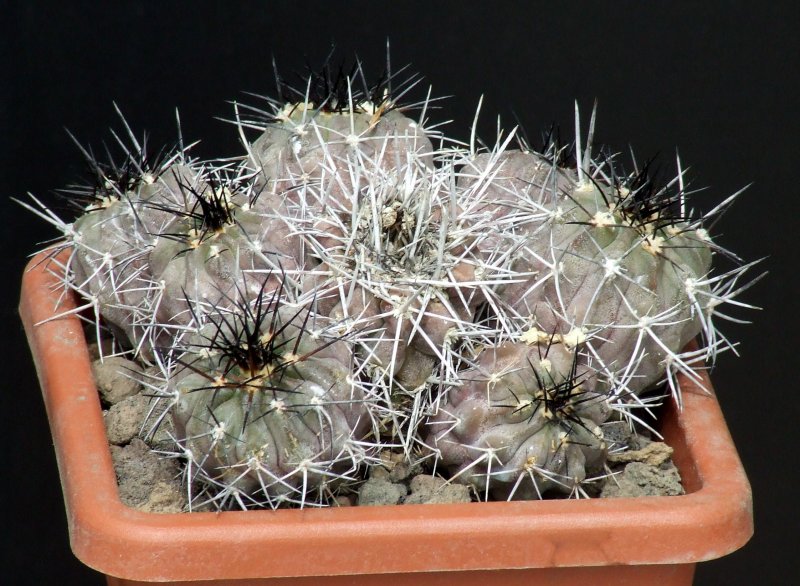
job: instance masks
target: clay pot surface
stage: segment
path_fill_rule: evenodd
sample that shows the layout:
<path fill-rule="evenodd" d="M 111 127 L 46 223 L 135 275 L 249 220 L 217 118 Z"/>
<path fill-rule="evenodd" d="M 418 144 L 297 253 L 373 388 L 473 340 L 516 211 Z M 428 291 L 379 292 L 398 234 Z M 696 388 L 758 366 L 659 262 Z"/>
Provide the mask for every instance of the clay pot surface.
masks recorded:
<path fill-rule="evenodd" d="M 691 585 L 695 563 L 718 558 L 743 546 L 753 534 L 751 489 L 715 397 L 684 379 L 684 410 L 669 405 L 660 426 L 682 476 L 687 495 L 612 499 L 559 500 L 334 508 L 318 509 L 157 514 L 133 510 L 120 502 L 86 342 L 78 316 L 72 315 L 40 323 L 75 306 L 75 299 L 64 295 L 55 272 L 59 266 L 39 256 L 31 261 L 23 277 L 20 311 L 36 366 L 51 427 L 65 500 L 72 551 L 83 563 L 109 576 L 108 584 L 118 585 L 151 582 L 262 584 L 412 584 L 416 585 L 473 584 L 617 584 Z"/>

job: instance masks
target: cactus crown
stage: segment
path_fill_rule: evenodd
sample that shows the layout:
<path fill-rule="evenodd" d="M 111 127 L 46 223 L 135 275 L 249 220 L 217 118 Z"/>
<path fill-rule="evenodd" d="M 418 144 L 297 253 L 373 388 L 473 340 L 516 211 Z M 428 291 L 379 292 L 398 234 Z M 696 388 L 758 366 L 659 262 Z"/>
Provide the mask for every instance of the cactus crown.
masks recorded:
<path fill-rule="evenodd" d="M 192 347 L 206 350 L 201 354 L 218 356 L 223 365 L 223 376 L 227 376 L 234 368 L 238 368 L 247 377 L 263 377 L 269 367 L 270 376 L 285 366 L 287 362 L 284 357 L 289 340 L 278 341 L 278 335 L 289 327 L 291 320 L 280 322 L 281 289 L 277 289 L 266 300 L 263 287 L 252 305 L 246 301 L 237 302 L 233 311 L 213 313 L 208 318 L 212 325 L 211 334 L 205 343 L 193 343 Z M 302 335 L 304 327 L 296 338 L 295 351 Z"/>
<path fill-rule="evenodd" d="M 91 150 L 82 146 L 77 139 L 69 132 L 70 137 L 83 154 L 87 180 L 56 191 L 64 196 L 71 205 L 78 207 L 79 213 L 104 209 L 113 202 L 121 199 L 129 193 L 134 192 L 142 185 L 153 185 L 172 162 L 183 155 L 183 149 L 175 148 L 162 148 L 155 155 L 150 148 L 147 133 L 140 140 L 136 137 L 120 113 L 128 138 L 127 143 L 117 132 L 112 132 L 115 141 L 122 151 L 122 160 L 114 156 L 109 148 L 105 147 L 106 161 L 101 160 Z"/>
<path fill-rule="evenodd" d="M 333 64 L 334 51 L 332 49 L 320 69 L 316 69 L 307 64 L 305 74 L 295 74 L 299 81 L 294 85 L 285 79 L 278 71 L 277 64 L 273 59 L 273 65 L 276 88 L 282 108 L 274 118 L 274 122 L 279 122 L 292 115 L 297 108 L 309 108 L 328 114 L 344 114 L 356 112 L 380 115 L 394 109 L 406 109 L 400 103 L 404 95 L 421 80 L 418 74 L 414 74 L 405 78 L 400 77 L 408 68 L 404 67 L 398 71 L 392 72 L 390 60 L 387 53 L 386 69 L 374 80 L 370 81 L 365 74 L 361 60 L 356 56 L 353 64 L 348 67 L 343 60 L 337 65 Z"/>
<path fill-rule="evenodd" d="M 190 244 L 193 248 L 224 231 L 227 227 L 235 225 L 235 210 L 238 206 L 232 202 L 233 194 L 227 184 L 218 178 L 209 177 L 206 184 L 200 189 L 177 180 L 184 194 L 188 193 L 195 202 L 187 209 L 172 209 L 168 207 L 160 206 L 162 210 L 169 211 L 187 220 L 190 226 L 188 232 L 172 234 L 176 238 Z"/>
<path fill-rule="evenodd" d="M 545 351 L 540 359 L 540 369 L 536 368 L 530 358 L 526 359 L 531 373 L 535 379 L 539 390 L 535 395 L 532 401 L 533 412 L 530 417 L 532 418 L 539 408 L 546 419 L 562 422 L 572 422 L 580 425 L 581 421 L 575 414 L 575 407 L 586 401 L 591 400 L 583 390 L 581 383 L 589 374 L 588 372 L 578 373 L 579 357 L 575 351 L 569 373 L 562 373 L 557 377 L 553 377 L 552 367 L 547 360 L 547 352 Z"/>

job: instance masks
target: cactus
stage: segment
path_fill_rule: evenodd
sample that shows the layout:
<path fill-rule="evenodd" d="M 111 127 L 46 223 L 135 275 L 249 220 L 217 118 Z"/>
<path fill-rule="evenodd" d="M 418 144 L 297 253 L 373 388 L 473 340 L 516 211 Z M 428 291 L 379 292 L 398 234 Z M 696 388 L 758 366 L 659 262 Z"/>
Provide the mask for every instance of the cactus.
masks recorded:
<path fill-rule="evenodd" d="M 218 311 L 225 301 L 240 292 L 245 300 L 253 300 L 268 282 L 272 290 L 278 289 L 290 275 L 295 275 L 302 260 L 302 253 L 295 240 L 286 238 L 274 225 L 255 212 L 253 204 L 261 194 L 252 192 L 254 187 L 215 171 L 199 175 L 194 185 L 181 184 L 184 200 L 180 207 L 162 208 L 165 213 L 172 214 L 173 219 L 161 232 L 149 256 L 149 265 L 153 280 L 163 284 L 163 295 L 155 312 L 155 320 L 162 324 L 189 325 L 194 318 L 202 325 L 205 313 Z"/>
<path fill-rule="evenodd" d="M 600 426 L 612 414 L 602 387 L 587 390 L 595 374 L 581 363 L 578 353 L 558 344 L 542 347 L 510 342 L 480 352 L 475 365 L 459 373 L 463 384 L 449 391 L 446 403 L 428 424 L 435 434 L 432 443 L 439 447 L 441 464 L 453 471 L 453 479 L 469 478 L 470 482 L 487 501 L 490 495 L 501 499 L 536 498 L 553 489 L 568 493 L 579 491 L 589 472 L 602 473 L 607 449 Z"/>
<path fill-rule="evenodd" d="M 97 320 L 120 333 L 120 346 L 162 369 L 163 385 L 147 384 L 169 406 L 178 455 L 187 462 L 187 484 L 202 483 L 193 505 L 204 500 L 219 508 L 327 505 L 355 488 L 385 451 L 474 488 L 479 499 L 542 498 L 553 492 L 578 497 L 593 494 L 592 483 L 605 475 L 608 445 L 602 429 L 609 420 L 649 426 L 643 412 L 663 398 L 662 383 L 680 403 L 679 373 L 698 379 L 695 370 L 736 346 L 717 330 L 722 305 L 750 307 L 736 299 L 751 266 L 713 243 L 706 226 L 735 200 L 737 193 L 701 217 L 689 212 L 683 171 L 659 188 L 648 163 L 625 174 L 614 157 L 593 157 L 594 113 L 584 150 L 576 106 L 575 163 L 553 139 L 537 150 L 508 133 L 492 148 L 465 147 L 427 124 L 430 97 L 421 102 L 419 118 L 398 101 L 418 80 L 399 83 L 391 73 L 368 86 L 358 64 L 348 73 L 310 73 L 295 90 L 277 76 L 280 100 L 268 100 L 268 110 L 235 104 L 235 121 L 246 150 L 239 159 L 201 162 L 189 158 L 183 144 L 160 162 L 151 163 L 131 132 L 124 165 L 101 165 L 86 151 L 94 175 L 92 186 L 71 191 L 82 204 L 82 216 L 69 225 L 38 200 L 26 205 L 65 234 L 51 251 L 71 250 L 64 285 L 85 297 Z M 732 271 L 713 273 L 711 257 L 721 254 L 739 263 Z M 699 335 L 700 347 L 686 348 Z"/>
<path fill-rule="evenodd" d="M 177 361 L 179 366 L 168 383 L 174 398 L 173 419 L 182 450 L 213 485 L 225 487 L 215 499 L 238 499 L 240 504 L 277 506 L 286 503 L 308 504 L 328 502 L 339 484 L 351 481 L 364 456 L 358 442 L 370 427 L 361 386 L 351 375 L 352 356 L 348 343 L 330 333 L 326 320 L 286 304 L 280 288 L 271 293 L 262 288 L 252 305 L 241 300 L 231 312 L 222 310 L 195 334 Z"/>
<path fill-rule="evenodd" d="M 364 78 L 359 66 L 346 75 L 341 67 L 334 75 L 327 63 L 319 73 L 311 71 L 302 81 L 301 89 L 293 88 L 275 72 L 281 100 L 268 100 L 270 111 L 266 112 L 253 107 L 245 108 L 256 115 L 256 120 L 245 123 L 262 131 L 261 135 L 247 147 L 246 167 L 254 174 L 257 184 L 267 192 L 280 195 L 295 203 L 314 207 L 335 206 L 360 187 L 358 180 L 378 169 L 389 170 L 404 165 L 410 155 L 431 166 L 433 148 L 428 132 L 417 122 L 405 116 L 396 95 L 403 95 L 406 87 L 415 83 L 414 77 L 405 81 L 393 92 L 391 87 L 394 76 L 389 72 L 371 86 L 359 81 Z"/>
<path fill-rule="evenodd" d="M 183 184 L 194 184 L 195 176 L 183 145 L 156 158 L 150 156 L 145 140 L 138 140 L 117 109 L 126 130 L 129 144 L 114 132 L 114 138 L 123 151 L 123 161 L 119 164 L 109 152 L 108 161 L 104 163 L 75 141 L 83 153 L 88 170 L 89 181 L 62 190 L 61 197 L 81 212 L 72 224 L 64 221 L 33 195 L 34 205 L 20 202 L 24 206 L 55 226 L 63 235 L 63 240 L 48 248 L 54 258 L 63 250 L 71 250 L 62 271 L 66 274 L 65 286 L 81 295 L 88 303 L 77 310 L 92 309 L 98 342 L 100 337 L 101 315 L 105 325 L 112 329 L 120 346 L 133 346 L 138 354 L 152 356 L 152 348 L 160 342 L 166 344 L 173 338 L 158 324 L 155 315 L 161 288 L 153 278 L 149 257 L 159 234 L 175 219 L 171 211 L 182 201 Z"/>
<path fill-rule="evenodd" d="M 507 498 L 539 496 L 549 489 L 574 495 L 590 471 L 600 472 L 604 447 L 600 425 L 613 414 L 637 421 L 635 410 L 650 404 L 642 395 L 666 380 L 679 404 L 678 371 L 701 382 L 693 368 L 701 358 L 711 358 L 726 347 L 716 335 L 710 319 L 716 302 L 731 301 L 712 289 L 709 277 L 712 253 L 718 250 L 699 221 L 686 213 L 682 171 L 664 187 L 656 188 L 646 166 L 630 175 L 617 175 L 612 161 L 595 161 L 590 157 L 594 116 L 585 153 L 577 146 L 578 160 L 576 169 L 560 167 L 558 147 L 551 145 L 542 152 L 499 149 L 469 158 L 460 177 L 460 188 L 480 193 L 486 202 L 484 209 L 504 232 L 495 238 L 500 248 L 510 252 L 506 266 L 520 278 L 500 287 L 498 298 L 503 302 L 493 318 L 514 342 L 484 350 L 462 385 L 450 390 L 431 423 L 434 430 L 428 439 L 447 468 L 471 484 Z M 559 414 L 548 408 L 544 397 L 525 426 L 516 426 L 526 404 L 530 410 L 537 397 L 565 387 L 572 390 L 560 399 L 569 407 Z M 703 331 L 709 343 L 701 351 L 686 350 L 687 343 Z M 734 283 L 747 265 L 720 278 Z M 519 375 L 527 361 L 534 377 Z M 566 368 L 563 355 L 572 356 L 573 368 Z M 511 362 L 519 367 L 504 374 Z"/>
<path fill-rule="evenodd" d="M 713 283 L 736 276 L 739 270 L 710 281 L 711 255 L 720 249 L 711 240 L 701 220 L 688 216 L 682 171 L 664 187 L 657 187 L 649 172 L 649 163 L 629 175 L 618 175 L 611 160 L 594 161 L 591 157 L 592 133 L 577 169 L 561 168 L 553 161 L 553 145 L 550 154 L 510 150 L 476 156 L 461 177 L 463 188 L 481 191 L 506 216 L 526 217 L 527 232 L 509 234 L 506 249 L 517 251 L 511 265 L 515 273 L 531 276 L 503 287 L 506 315 L 528 322 L 520 338 L 528 343 L 561 342 L 569 346 L 581 346 L 611 382 L 626 378 L 625 391 L 636 395 L 660 380 L 667 365 L 670 376 L 679 371 L 698 379 L 680 352 L 701 330 L 708 337 L 707 356 L 711 358 L 728 344 L 719 344 L 712 322 L 713 306 L 700 300 L 721 299 L 712 290 Z M 492 173 L 487 185 L 479 179 Z"/>
<path fill-rule="evenodd" d="M 528 161 L 517 173 L 530 175 L 529 184 L 541 186 L 536 201 L 542 212 L 537 233 L 510 236 L 518 241 L 519 257 L 512 264 L 513 270 L 531 277 L 506 286 L 502 294 L 507 303 L 507 314 L 528 319 L 529 327 L 520 338 L 533 345 L 541 340 L 561 342 L 570 346 L 582 345 L 609 378 L 617 378 L 636 364 L 636 376 L 628 381 L 629 390 L 635 394 L 651 386 L 664 373 L 661 364 L 670 356 L 676 368 L 680 366 L 678 352 L 699 333 L 702 324 L 692 316 L 696 310 L 686 288 L 707 294 L 708 288 L 700 284 L 710 268 L 712 250 L 704 231 L 683 221 L 671 208 L 679 205 L 678 195 L 655 192 L 645 170 L 611 183 L 604 178 L 580 180 L 577 174 L 556 169 L 548 171 L 549 165 L 537 154 L 506 152 L 494 163 L 501 167 L 504 161 Z M 517 177 L 492 184 L 488 192 L 505 188 Z M 548 185 L 547 173 L 563 184 L 557 192 Z M 488 163 L 478 157 L 474 166 Z"/>

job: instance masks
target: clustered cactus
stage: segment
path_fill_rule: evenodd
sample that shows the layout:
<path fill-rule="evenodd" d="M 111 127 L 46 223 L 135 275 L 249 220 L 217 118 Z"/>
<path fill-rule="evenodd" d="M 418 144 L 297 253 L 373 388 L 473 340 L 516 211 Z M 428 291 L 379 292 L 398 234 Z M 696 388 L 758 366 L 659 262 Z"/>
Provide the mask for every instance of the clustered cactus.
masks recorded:
<path fill-rule="evenodd" d="M 182 144 L 154 161 L 126 124 L 124 163 L 100 162 L 87 151 L 92 183 L 65 191 L 81 208 L 79 219 L 67 224 L 38 200 L 25 205 L 59 228 L 65 237 L 50 248 L 68 287 L 87 301 L 78 309 L 94 311 L 94 329 L 111 328 L 121 351 L 160 368 L 164 380 L 156 392 L 174 423 L 176 449 L 187 462 L 188 482 L 219 507 L 327 505 L 362 481 L 386 450 L 474 489 L 477 499 L 542 498 L 550 493 L 585 497 L 587 483 L 607 470 L 606 423 L 620 421 L 648 426 L 643 414 L 664 395 L 650 392 L 665 384 L 680 403 L 680 374 L 698 380 L 696 371 L 735 345 L 717 330 L 723 304 L 748 307 L 735 297 L 748 286 L 739 282 L 752 263 L 714 274 L 710 263 L 717 252 L 739 261 L 712 241 L 707 224 L 732 202 L 736 194 L 706 214 L 694 214 L 687 206 L 683 170 L 664 185 L 657 185 L 647 164 L 624 174 L 615 156 L 593 156 L 594 111 L 584 149 L 577 106 L 575 144 L 571 151 L 549 135 L 538 150 L 511 131 L 490 147 L 466 146 L 443 135 L 427 118 L 430 98 L 410 107 L 400 101 L 417 79 L 398 84 L 392 73 L 367 86 L 359 63 L 350 73 L 310 73 L 297 90 L 278 78 L 280 98 L 267 100 L 267 110 L 236 105 L 236 123 L 246 150 L 239 159 L 199 161 Z"/>

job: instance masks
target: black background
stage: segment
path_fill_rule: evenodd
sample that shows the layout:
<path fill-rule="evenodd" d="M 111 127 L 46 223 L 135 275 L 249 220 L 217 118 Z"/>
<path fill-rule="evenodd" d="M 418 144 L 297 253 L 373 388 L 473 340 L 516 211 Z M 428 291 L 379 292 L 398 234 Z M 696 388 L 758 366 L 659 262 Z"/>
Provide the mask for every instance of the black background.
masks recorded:
<path fill-rule="evenodd" d="M 186 140 L 203 139 L 194 154 L 205 157 L 239 154 L 235 128 L 213 118 L 231 116 L 230 100 L 248 101 L 242 90 L 272 94 L 272 55 L 285 73 L 321 62 L 334 41 L 344 57 L 358 51 L 370 73 L 382 72 L 387 36 L 395 66 L 412 63 L 438 95 L 452 95 L 433 119 L 454 119 L 449 133 L 465 139 L 480 95 L 485 95 L 479 134 L 492 141 L 498 113 L 508 128 L 514 125 L 512 108 L 532 137 L 555 121 L 571 138 L 574 99 L 582 105 L 587 120 L 593 99 L 599 99 L 598 140 L 619 150 L 632 146 L 642 158 L 659 152 L 671 172 L 676 147 L 695 187 L 709 186 L 694 202 L 704 210 L 750 182 L 754 183 L 716 228 L 717 240 L 749 260 L 769 256 L 763 267 L 771 273 L 744 297 L 766 309 L 746 314 L 755 323 L 724 330 L 740 342 L 741 359 L 725 355 L 712 376 L 754 491 L 756 535 L 744 549 L 721 560 L 700 564 L 696 584 L 788 584 L 798 576 L 798 499 L 791 479 L 796 471 L 798 404 L 796 378 L 798 266 L 798 93 L 791 86 L 798 76 L 797 10 L 729 3 L 572 3 L 559 9 L 540 2 L 370 2 L 233 3 L 123 2 L 107 8 L 86 3 L 0 2 L 0 147 L 2 310 L 0 465 L 3 514 L 2 572 L 16 584 L 102 584 L 101 578 L 71 557 L 54 455 L 37 383 L 16 310 L 19 281 L 27 255 L 54 232 L 6 198 L 29 192 L 45 195 L 79 177 L 82 158 L 63 130 L 67 126 L 83 143 L 100 147 L 110 125 L 119 128 L 112 105 L 115 100 L 137 133 L 147 129 L 155 146 L 175 142 L 174 111 L 179 108 Z"/>

